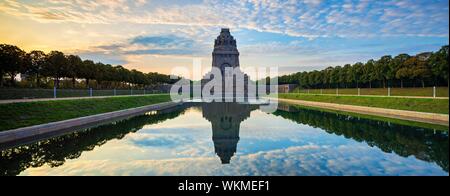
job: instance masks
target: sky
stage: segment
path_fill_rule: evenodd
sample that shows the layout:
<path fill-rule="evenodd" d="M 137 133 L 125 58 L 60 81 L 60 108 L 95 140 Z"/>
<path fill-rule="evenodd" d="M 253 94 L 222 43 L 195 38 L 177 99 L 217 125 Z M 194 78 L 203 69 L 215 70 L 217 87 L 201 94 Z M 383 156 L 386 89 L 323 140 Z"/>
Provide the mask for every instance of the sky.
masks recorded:
<path fill-rule="evenodd" d="M 223 27 L 230 28 L 232 35 L 236 38 L 240 55 L 240 67 L 257 67 L 278 66 L 280 75 L 302 71 L 319 70 L 329 66 L 334 66 L 380 58 L 384 55 L 396 55 L 402 53 L 414 54 L 427 51 L 437 51 L 441 46 L 449 44 L 449 0 L 280 0 L 160 0 L 0 0 L 0 43 L 17 45 L 28 52 L 32 50 L 41 50 L 47 52 L 58 50 L 70 54 L 76 54 L 83 58 L 147 72 L 157 72 L 170 74 L 172 69 L 177 66 L 192 67 L 193 58 L 201 58 L 203 67 L 208 69 L 211 65 L 211 57 L 214 41 Z"/>

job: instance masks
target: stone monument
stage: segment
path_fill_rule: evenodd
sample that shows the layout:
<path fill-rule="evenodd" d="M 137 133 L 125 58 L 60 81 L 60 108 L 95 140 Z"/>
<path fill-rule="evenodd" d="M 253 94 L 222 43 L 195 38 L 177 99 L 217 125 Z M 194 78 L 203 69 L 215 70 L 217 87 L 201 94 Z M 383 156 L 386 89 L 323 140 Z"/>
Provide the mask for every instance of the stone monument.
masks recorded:
<path fill-rule="evenodd" d="M 221 90 L 222 98 L 230 97 L 234 99 L 238 96 L 244 96 L 245 99 L 255 96 L 249 95 L 249 85 L 254 85 L 249 79 L 248 75 L 244 73 L 240 70 L 239 57 L 239 53 L 237 47 L 236 41 L 230 32 L 229 28 L 222 28 L 220 34 L 217 38 L 214 43 L 214 49 L 212 53 L 212 67 L 219 69 L 222 77 L 222 81 L 218 83 L 221 84 L 218 89 L 213 89 L 211 93 L 217 92 L 217 90 Z M 204 85 L 210 81 L 215 77 L 208 77 L 212 72 L 208 72 L 203 78 L 201 82 L 203 90 Z"/>

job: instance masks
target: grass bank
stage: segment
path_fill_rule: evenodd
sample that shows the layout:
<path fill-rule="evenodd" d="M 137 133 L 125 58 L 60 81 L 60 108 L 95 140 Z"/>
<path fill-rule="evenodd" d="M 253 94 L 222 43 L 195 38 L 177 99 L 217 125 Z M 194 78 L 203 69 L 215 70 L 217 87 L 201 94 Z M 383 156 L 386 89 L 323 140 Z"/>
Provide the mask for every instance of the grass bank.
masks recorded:
<path fill-rule="evenodd" d="M 425 123 L 413 121 L 403 120 L 399 119 L 389 118 L 381 116 L 370 115 L 351 112 L 334 110 L 330 109 L 326 109 L 308 106 L 298 105 L 291 105 L 291 107 L 296 107 L 296 108 L 312 110 L 320 111 L 342 115 L 350 116 L 360 118 L 371 120 L 379 121 L 383 121 L 401 125 L 409 126 L 418 127 L 437 130 L 440 131 L 449 131 L 449 127 L 447 126 L 442 125 Z"/>
<path fill-rule="evenodd" d="M 414 96 L 433 97 L 433 87 L 427 87 L 423 88 L 391 88 L 391 96 Z M 358 95 L 358 88 L 353 88 L 331 89 L 303 89 L 297 88 L 293 91 L 296 93 L 322 94 L 336 95 L 337 92 L 341 95 Z M 371 95 L 384 96 L 388 96 L 388 88 L 360 88 L 360 95 Z M 436 97 L 449 97 L 449 87 L 436 87 Z"/>
<path fill-rule="evenodd" d="M 346 96 L 324 95 L 312 95 L 304 94 L 291 93 L 287 94 L 278 94 L 279 98 L 299 100 L 319 102 L 331 103 L 373 107 L 392 109 L 405 110 L 423 112 L 445 114 L 449 114 L 449 100 L 445 99 L 433 99 L 411 98 L 384 97 L 373 97 Z"/>
<path fill-rule="evenodd" d="M 0 104 L 0 131 L 35 125 L 86 116 L 109 112 L 143 106 L 153 104 L 170 101 L 170 95 L 163 95 L 154 95 L 130 97 L 116 97 L 92 99 L 66 100 L 33 102 L 22 103 Z"/>

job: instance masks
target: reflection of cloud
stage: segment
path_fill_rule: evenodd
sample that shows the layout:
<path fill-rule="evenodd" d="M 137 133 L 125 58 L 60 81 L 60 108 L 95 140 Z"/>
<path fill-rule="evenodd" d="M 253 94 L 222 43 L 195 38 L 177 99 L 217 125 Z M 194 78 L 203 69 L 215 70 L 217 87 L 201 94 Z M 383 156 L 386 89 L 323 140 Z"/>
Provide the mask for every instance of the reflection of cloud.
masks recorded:
<path fill-rule="evenodd" d="M 242 122 L 237 154 L 233 156 L 229 165 L 222 165 L 219 158 L 215 155 L 210 123 L 203 119 L 201 112 L 195 109 L 189 109 L 183 115 L 159 124 L 149 125 L 134 133 L 130 133 L 120 140 L 113 140 L 91 151 L 83 152 L 80 158 L 73 160 L 67 160 L 64 165 L 53 168 L 46 166 L 26 170 L 22 175 L 191 175 L 195 176 L 200 175 L 449 175 L 437 165 L 419 160 L 413 157 L 402 157 L 392 153 L 386 153 L 376 147 L 371 147 L 364 143 L 360 143 L 353 140 L 327 133 L 322 130 L 303 125 L 299 125 L 288 120 L 258 111 L 252 112 L 250 118 Z"/>
<path fill-rule="evenodd" d="M 170 150 L 174 153 L 181 155 L 185 153 L 189 155 L 193 155 L 193 152 L 197 152 L 195 156 L 203 156 L 207 154 L 210 154 L 209 150 L 202 151 L 197 150 L 204 146 L 205 139 L 210 140 L 203 132 L 199 132 L 197 128 L 202 128 L 201 126 L 187 127 L 186 125 L 182 126 L 166 127 L 162 128 L 158 128 L 158 124 L 154 126 L 148 126 L 139 131 L 139 132 L 127 135 L 126 142 L 130 142 L 132 146 L 137 146 L 143 148 L 154 148 L 152 147 L 161 148 L 158 150 Z"/>
<path fill-rule="evenodd" d="M 159 135 L 141 134 L 137 134 L 130 137 L 130 141 L 135 145 L 143 147 L 169 147 L 179 145 L 179 144 L 184 142 L 187 138 L 180 137 L 175 135 L 163 135 L 165 136 Z"/>
<path fill-rule="evenodd" d="M 418 161 L 412 158 L 404 158 L 390 154 L 383 154 L 381 151 L 367 148 L 363 145 L 357 146 L 340 146 L 337 148 L 331 148 L 327 146 L 306 145 L 304 146 L 298 146 L 285 149 L 262 152 L 241 156 L 234 157 L 229 165 L 221 165 L 220 161 L 215 157 L 177 158 L 173 159 L 157 160 L 111 161 L 107 160 L 93 161 L 86 160 L 80 161 L 69 161 L 65 165 L 51 169 L 46 167 L 30 169 L 23 173 L 23 175 L 142 175 L 256 175 L 448 175 L 437 166 L 422 161 Z"/>

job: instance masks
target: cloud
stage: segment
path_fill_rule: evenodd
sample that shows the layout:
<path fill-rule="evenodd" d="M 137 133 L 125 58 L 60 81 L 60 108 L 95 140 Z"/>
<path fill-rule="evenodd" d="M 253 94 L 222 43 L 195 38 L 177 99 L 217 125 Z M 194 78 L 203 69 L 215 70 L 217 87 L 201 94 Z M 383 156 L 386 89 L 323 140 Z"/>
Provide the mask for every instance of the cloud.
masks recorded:
<path fill-rule="evenodd" d="M 136 0 L 135 4 L 137 5 L 135 6 L 142 6 L 146 4 L 147 2 L 147 0 Z"/>
<path fill-rule="evenodd" d="M 154 62 L 163 58 L 185 58 L 194 56 L 210 59 L 213 42 L 221 27 L 230 27 L 238 42 L 238 46 L 241 53 L 241 66 L 316 66 L 321 68 L 325 66 L 363 61 L 381 56 L 380 51 L 390 51 L 392 55 L 408 52 L 419 52 L 438 49 L 442 45 L 448 44 L 449 25 L 448 0 L 389 0 L 381 1 L 359 0 L 326 1 L 320 0 L 281 0 L 265 1 L 243 0 L 207 0 L 185 1 L 105 0 L 94 1 L 86 0 L 38 0 L 34 1 L 18 0 L 2 0 L 0 4 L 1 18 L 17 18 L 36 25 L 23 28 L 11 23 L 9 27 L 0 28 L 4 32 L 16 31 L 21 33 L 15 36 L 11 33 L 4 39 L 13 43 L 25 36 L 35 45 L 42 45 L 56 47 L 63 50 L 69 48 L 69 52 L 98 58 L 93 60 L 125 63 L 127 67 L 137 68 L 141 70 L 151 70 L 153 65 L 160 63 L 168 63 L 160 66 L 170 67 L 174 64 L 188 66 L 193 60 L 183 62 L 172 60 Z M 364 47 L 352 43 L 367 39 L 384 47 Z M 401 48 L 411 48 L 420 44 L 434 47 L 418 47 L 414 50 L 400 51 Z M 37 31 L 52 34 L 55 38 L 43 38 L 46 33 L 29 35 Z M 238 34 L 243 32 L 251 32 L 243 36 Z M 136 59 L 146 59 L 140 62 Z M 316 40 L 322 41 L 319 45 Z M 168 73 L 168 68 L 163 71 Z"/>
<path fill-rule="evenodd" d="M 194 45 L 194 40 L 189 39 L 175 36 L 171 36 L 165 35 L 167 36 L 139 36 L 131 39 L 129 43 L 131 44 L 135 44 L 147 46 L 156 46 L 156 47 L 160 46 L 169 47 L 183 48 L 187 47 L 190 48 Z"/>
<path fill-rule="evenodd" d="M 304 3 L 309 5 L 316 6 L 322 3 L 322 0 L 303 0 Z"/>
<path fill-rule="evenodd" d="M 377 35 L 382 36 L 443 36 L 448 37 L 448 1 L 442 0 L 431 2 L 423 0 L 415 1 L 408 0 L 398 1 L 391 0 L 387 1 L 369 1 L 365 0 L 353 1 L 332 1 L 325 3 L 319 0 L 289 1 L 281 0 L 267 1 L 233 0 L 229 1 L 211 0 L 205 0 L 201 3 L 193 4 L 178 4 L 152 7 L 153 2 L 118 0 L 108 1 L 104 0 L 98 1 L 70 1 L 66 0 L 60 1 L 49 0 L 32 3 L 21 1 L 6 0 L 1 4 L 0 9 L 9 15 L 23 16 L 43 22 L 55 22 L 96 23 L 107 24 L 125 22 L 140 24 L 175 25 L 209 27 L 228 26 L 234 28 L 242 28 L 266 32 L 271 32 L 303 37 L 327 37 L 331 36 L 348 37 L 357 36 L 361 37 Z M 396 24 L 389 21 L 400 20 Z"/>
<path fill-rule="evenodd" d="M 140 36 L 132 39 L 131 44 L 137 44 L 146 45 L 151 44 L 166 45 L 174 42 L 174 39 L 168 37 L 154 36 Z"/>
<path fill-rule="evenodd" d="M 119 43 L 114 43 L 107 45 L 94 46 L 86 50 L 77 52 L 86 53 L 115 54 L 116 55 L 148 55 L 146 54 L 155 55 L 193 55 L 201 53 L 201 47 L 194 47 L 199 44 L 191 39 L 175 36 L 170 35 L 158 36 L 153 36 L 138 36 L 128 39 L 124 40 Z"/>

